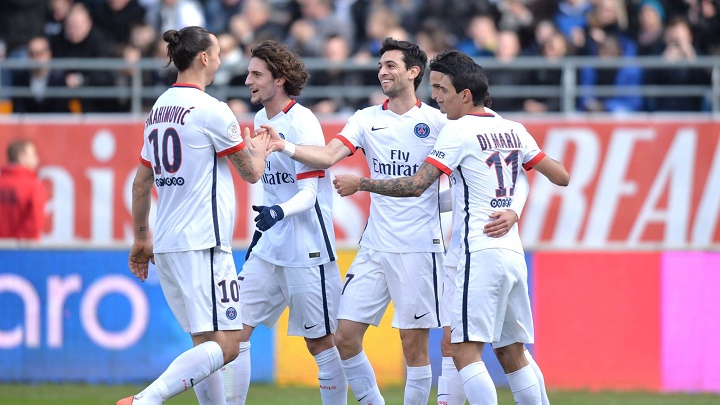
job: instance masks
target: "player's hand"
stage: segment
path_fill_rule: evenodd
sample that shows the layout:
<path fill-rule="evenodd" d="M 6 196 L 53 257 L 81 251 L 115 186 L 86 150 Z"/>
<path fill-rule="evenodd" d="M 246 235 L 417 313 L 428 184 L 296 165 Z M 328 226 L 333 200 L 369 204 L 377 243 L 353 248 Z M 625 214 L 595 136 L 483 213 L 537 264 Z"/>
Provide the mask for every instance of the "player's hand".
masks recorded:
<path fill-rule="evenodd" d="M 254 220 L 258 229 L 264 232 L 269 229 L 276 224 L 276 223 L 284 218 L 284 212 L 279 205 L 267 206 L 257 206 L 253 205 L 252 208 L 255 211 L 259 213 Z"/>
<path fill-rule="evenodd" d="M 354 175 L 347 174 L 343 175 L 338 175 L 334 177 L 333 183 L 335 188 L 340 195 L 344 197 L 351 195 L 358 191 L 360 186 L 361 177 Z"/>
<path fill-rule="evenodd" d="M 489 217 L 495 220 L 485 225 L 484 228 L 483 233 L 491 237 L 498 238 L 507 234 L 515 223 L 518 221 L 518 217 L 515 211 L 508 209 L 509 210 L 493 212 Z"/>
<path fill-rule="evenodd" d="M 257 130 L 251 135 L 249 127 L 245 127 L 244 132 L 243 139 L 249 152 L 253 157 L 260 158 L 264 161 L 272 151 L 269 148 L 269 136 L 265 130 Z"/>
<path fill-rule="evenodd" d="M 269 142 L 268 147 L 271 152 L 279 152 L 285 150 L 285 141 L 273 126 L 269 124 L 263 124 L 260 128 L 265 129 L 269 137 Z"/>
<path fill-rule="evenodd" d="M 135 241 L 131 248 L 129 256 L 129 269 L 139 280 L 144 281 L 147 279 L 148 273 L 149 262 L 155 263 L 154 258 L 152 242 L 145 240 L 143 241 Z"/>

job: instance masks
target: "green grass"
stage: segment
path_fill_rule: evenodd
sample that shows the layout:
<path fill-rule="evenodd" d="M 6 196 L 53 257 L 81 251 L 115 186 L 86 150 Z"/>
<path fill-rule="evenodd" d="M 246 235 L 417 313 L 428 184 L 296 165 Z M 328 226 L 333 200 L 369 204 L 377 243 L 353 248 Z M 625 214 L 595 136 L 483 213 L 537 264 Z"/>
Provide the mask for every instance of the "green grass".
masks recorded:
<path fill-rule="evenodd" d="M 0 403 L 4 405 L 84 405 L 113 404 L 119 399 L 138 392 L 144 387 L 138 386 L 116 385 L 109 386 L 101 385 L 79 385 L 73 384 L 53 385 L 49 384 L 35 385 L 0 385 Z M 640 392 L 589 392 L 567 391 L 549 391 L 549 397 L 552 405 L 720 405 L 720 395 L 708 395 L 659 394 Z M 279 387 L 272 385 L 253 385 L 250 389 L 247 405 L 315 405 L 320 403 L 318 390 L 304 387 Z M 382 389 L 387 405 L 401 405 L 403 397 L 402 387 Z M 186 392 L 167 402 L 172 405 L 196 405 L 197 401 L 193 392 Z M 499 392 L 499 404 L 514 404 L 511 394 L 508 390 L 502 388 Z M 430 404 L 434 404 L 435 391 L 432 392 Z M 358 404 L 353 400 L 349 400 L 348 404 Z"/>

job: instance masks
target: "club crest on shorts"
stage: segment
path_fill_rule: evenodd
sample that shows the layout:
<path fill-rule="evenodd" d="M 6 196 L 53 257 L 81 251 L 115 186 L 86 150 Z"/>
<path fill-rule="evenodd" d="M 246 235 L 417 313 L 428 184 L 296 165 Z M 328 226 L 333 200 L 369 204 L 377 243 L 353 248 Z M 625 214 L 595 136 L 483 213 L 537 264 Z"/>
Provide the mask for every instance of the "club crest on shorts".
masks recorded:
<path fill-rule="evenodd" d="M 417 137 L 422 138 L 426 138 L 430 133 L 430 129 L 428 125 L 424 123 L 418 123 L 414 128 L 414 132 Z"/>
<path fill-rule="evenodd" d="M 240 131 L 238 123 L 236 121 L 232 121 L 227 127 L 227 134 L 230 140 L 235 140 L 239 139 L 240 135 Z"/>
<path fill-rule="evenodd" d="M 237 312 L 235 308 L 231 307 L 229 307 L 226 311 L 226 315 L 228 319 L 233 320 L 237 317 Z"/>

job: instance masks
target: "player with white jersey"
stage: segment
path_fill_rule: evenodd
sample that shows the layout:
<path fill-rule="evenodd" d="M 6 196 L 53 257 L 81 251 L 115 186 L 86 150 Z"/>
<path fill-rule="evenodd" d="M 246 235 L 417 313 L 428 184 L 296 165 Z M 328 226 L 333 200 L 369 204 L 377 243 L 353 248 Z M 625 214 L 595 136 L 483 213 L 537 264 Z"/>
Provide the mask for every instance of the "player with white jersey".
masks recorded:
<path fill-rule="evenodd" d="M 274 326 L 285 308 L 289 307 L 288 335 L 304 336 L 308 350 L 317 362 L 319 387 L 323 405 L 347 404 L 347 383 L 332 336 L 337 327 L 337 312 L 341 287 L 340 272 L 336 261 L 335 240 L 332 218 L 333 189 L 327 172 L 301 163 L 281 154 L 272 154 L 268 157 L 262 179 L 264 193 L 263 204 L 252 208 L 259 213 L 255 219 L 258 228 L 239 276 L 243 325 L 240 338 L 240 355 L 224 369 L 227 381 L 226 396 L 228 405 L 245 404 L 250 382 L 250 336 L 258 325 Z M 319 122 L 312 112 L 291 98 L 299 95 L 309 75 L 299 57 L 282 44 L 275 41 L 263 41 L 252 48 L 246 84 L 251 90 L 251 103 L 264 105 L 255 116 L 254 125 L 258 132 L 265 132 L 260 126 L 270 124 L 287 140 L 300 145 L 324 146 L 324 136 Z"/>
<path fill-rule="evenodd" d="M 536 169 L 554 183 L 565 187 L 569 181 L 569 175 L 562 164 L 546 156 L 521 124 L 495 117 L 483 109 L 489 97 L 487 78 L 482 68 L 466 55 L 456 51 L 445 51 L 431 61 L 430 81 L 434 89 L 433 96 L 451 121 L 442 130 L 433 150 L 413 177 L 380 181 L 348 175 L 337 177 L 334 183 L 340 195 L 349 195 L 357 191 L 366 191 L 400 197 L 416 195 L 426 189 L 443 173 L 451 175 L 453 206 L 461 211 L 460 244 L 461 254 L 456 281 L 456 291 L 451 308 L 452 354 L 470 404 L 496 404 L 498 395 L 481 357 L 484 343 L 492 343 L 505 373 L 517 404 L 542 404 L 541 391 L 536 373 L 524 354 L 524 343 L 533 343 L 532 316 L 527 288 L 527 271 L 517 226 L 513 226 L 505 236 L 494 238 L 485 233 L 485 225 L 491 222 L 493 212 L 512 206 L 517 178 L 521 166 L 527 170 Z"/>
<path fill-rule="evenodd" d="M 179 31 L 169 30 L 162 36 L 168 44 L 168 56 L 178 69 L 178 82 L 159 97 L 145 122 L 144 141 L 140 161 L 133 184 L 132 208 L 134 240 L 129 259 L 130 271 L 143 281 L 147 278 L 149 261 L 157 262 L 158 275 L 166 300 L 183 329 L 191 334 L 194 347 L 177 357 L 162 375 L 138 395 L 120 400 L 117 404 L 128 405 L 160 404 L 181 392 L 194 387 L 200 405 L 217 404 L 224 396 L 222 375 L 215 372 L 237 356 L 242 321 L 239 312 L 239 289 L 231 250 L 235 205 L 234 189 L 228 158 L 243 179 L 253 183 L 259 180 L 265 165 L 267 135 L 250 139 L 249 129 L 245 129 L 246 140 L 242 139 L 238 123 L 228 106 L 205 93 L 205 87 L 210 84 L 220 64 L 218 39 L 202 27 L 186 27 Z M 157 217 L 153 244 L 148 235 L 151 190 L 154 182 L 158 193 Z"/>
<path fill-rule="evenodd" d="M 367 227 L 360 242 L 360 249 L 347 273 L 340 302 L 336 340 L 348 382 L 359 404 L 384 405 L 373 370 L 363 350 L 363 339 L 369 325 L 378 325 L 390 301 L 394 303 L 395 311 L 392 325 L 399 329 L 407 368 L 404 404 L 427 404 L 432 382 L 432 375 L 428 351 L 429 329 L 439 327 L 440 285 L 442 266 L 443 241 L 438 210 L 438 183 L 434 182 L 430 190 L 416 198 L 401 200 L 377 196 L 372 197 Z M 318 168 L 327 168 L 362 147 L 372 178 L 390 179 L 411 175 L 418 169 L 429 152 L 446 119 L 439 111 L 418 101 L 415 91 L 421 82 L 428 56 L 416 45 L 386 37 L 381 48 L 378 76 L 383 92 L 389 99 L 382 104 L 360 110 L 350 118 L 340 134 L 323 147 L 297 146 L 280 138 L 272 127 L 267 127 L 271 136 L 271 146 L 294 159 Z"/>

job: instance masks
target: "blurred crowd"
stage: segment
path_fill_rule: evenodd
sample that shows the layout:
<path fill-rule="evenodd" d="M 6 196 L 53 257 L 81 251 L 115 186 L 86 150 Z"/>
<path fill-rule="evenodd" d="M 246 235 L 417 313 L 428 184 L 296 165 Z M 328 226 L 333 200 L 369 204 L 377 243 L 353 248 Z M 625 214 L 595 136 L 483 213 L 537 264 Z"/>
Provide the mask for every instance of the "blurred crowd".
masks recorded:
<path fill-rule="evenodd" d="M 377 84 L 376 72 L 344 69 L 332 66 L 348 61 L 367 62 L 379 56 L 381 40 L 389 36 L 418 43 L 430 58 L 447 48 L 456 48 L 474 57 L 491 58 L 510 66 L 518 56 L 536 56 L 551 61 L 574 55 L 588 55 L 603 58 L 633 58 L 637 56 L 658 56 L 668 61 L 658 68 L 643 68 L 629 64 L 616 68 L 582 66 L 577 73 L 578 84 L 613 86 L 626 89 L 647 84 L 664 85 L 711 86 L 709 69 L 672 66 L 676 61 L 691 61 L 700 55 L 720 55 L 720 0 L 300 0 L 3 0 L 0 4 L 0 57 L 46 61 L 52 58 L 116 57 L 132 62 L 148 57 L 167 62 L 163 31 L 191 25 L 203 26 L 218 36 L 223 64 L 213 86 L 243 86 L 245 78 L 241 67 L 253 45 L 268 38 L 285 42 L 304 57 L 325 58 L 328 68 L 311 71 L 310 85 L 356 86 Z M 31 89 L 34 97 L 13 98 L 12 109 L 16 112 L 129 112 L 129 100 L 115 98 L 101 99 L 58 99 L 43 96 L 48 87 L 129 86 L 131 71 L 53 71 L 44 66 L 29 70 L 3 71 L 0 81 Z M 711 105 L 708 96 L 643 96 L 631 91 L 597 95 L 587 90 L 577 100 L 577 110 L 595 112 L 678 111 L 707 111 Z M 512 69 L 488 68 L 492 94 L 492 85 L 561 85 L 560 69 Z M 317 113 L 351 112 L 375 102 L 383 96 L 355 97 L 341 92 L 300 100 Z M 558 92 L 544 97 L 495 97 L 493 108 L 499 111 L 536 113 L 560 111 L 561 105 Z M 163 88 L 174 82 L 175 74 L 171 68 L 143 72 L 143 86 Z M 244 99 L 227 100 L 237 114 L 254 110 Z"/>

